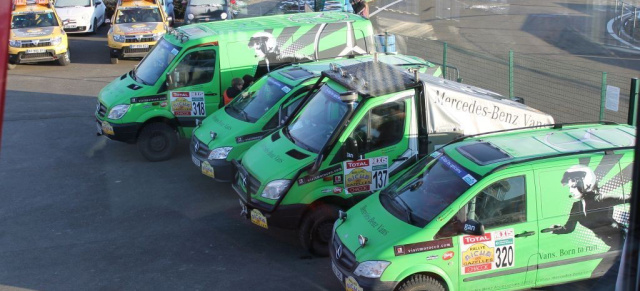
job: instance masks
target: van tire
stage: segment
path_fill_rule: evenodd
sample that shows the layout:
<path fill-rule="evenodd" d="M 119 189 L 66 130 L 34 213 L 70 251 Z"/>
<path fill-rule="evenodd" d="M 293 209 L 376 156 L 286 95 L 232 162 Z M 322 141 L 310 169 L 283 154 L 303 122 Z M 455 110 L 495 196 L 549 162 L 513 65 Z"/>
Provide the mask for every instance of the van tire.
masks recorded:
<path fill-rule="evenodd" d="M 71 63 L 70 58 L 70 53 L 68 50 L 62 57 L 58 59 L 58 64 L 61 66 L 67 66 Z"/>
<path fill-rule="evenodd" d="M 94 18 L 93 25 L 93 29 L 91 33 L 92 34 L 94 35 L 97 34 L 98 30 L 98 22 L 97 18 Z"/>
<path fill-rule="evenodd" d="M 12 70 L 16 68 L 17 66 L 17 64 L 13 64 L 9 62 L 6 64 L 8 65 L 7 68 L 8 70 Z"/>
<path fill-rule="evenodd" d="M 110 60 L 111 64 L 118 64 L 119 60 L 117 57 L 111 57 Z"/>
<path fill-rule="evenodd" d="M 170 159 L 177 147 L 178 141 L 178 135 L 175 129 L 164 123 L 156 122 L 144 126 L 141 131 L 137 141 L 137 146 L 141 154 L 148 160 L 152 162 L 162 161 Z"/>
<path fill-rule="evenodd" d="M 329 256 L 329 245 L 331 242 L 332 231 L 334 222 L 338 219 L 338 214 L 339 208 L 332 205 L 323 205 L 311 210 L 303 219 L 299 231 L 299 238 L 303 248 L 318 256 Z"/>
<path fill-rule="evenodd" d="M 444 285 L 437 279 L 431 276 L 422 274 L 418 274 L 412 276 L 408 279 L 401 283 L 397 290 L 400 291 L 416 291 L 420 290 L 435 291 L 445 291 L 446 289 Z"/>

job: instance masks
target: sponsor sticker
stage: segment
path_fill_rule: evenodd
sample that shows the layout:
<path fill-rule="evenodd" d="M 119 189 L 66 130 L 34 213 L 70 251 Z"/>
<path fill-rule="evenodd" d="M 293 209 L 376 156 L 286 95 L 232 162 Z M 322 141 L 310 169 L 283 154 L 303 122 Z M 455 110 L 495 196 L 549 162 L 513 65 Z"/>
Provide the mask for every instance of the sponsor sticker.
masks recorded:
<path fill-rule="evenodd" d="M 447 251 L 449 252 L 446 252 L 442 255 L 442 259 L 446 261 L 453 258 L 455 253 L 452 251 Z"/>
<path fill-rule="evenodd" d="M 343 183 L 343 179 L 342 181 L 343 176 L 341 175 L 334 175 L 333 177 L 333 181 L 334 185 L 344 184 Z"/>
<path fill-rule="evenodd" d="M 477 181 L 474 177 L 467 172 L 460 166 L 455 162 L 446 156 L 442 156 L 440 159 L 441 162 L 450 169 L 464 181 L 470 186 L 474 185 Z"/>
<path fill-rule="evenodd" d="M 170 93 L 171 110 L 174 115 L 178 117 L 202 117 L 206 116 L 206 111 L 204 99 L 204 91 L 194 91 L 180 92 L 174 91 Z"/>
<path fill-rule="evenodd" d="M 425 259 L 430 260 L 434 260 L 438 258 L 438 256 L 436 255 L 433 255 L 429 256 Z"/>
<path fill-rule="evenodd" d="M 382 188 L 386 186 L 388 179 L 388 156 L 352 161 L 348 161 L 344 162 L 344 187 L 347 194 L 369 191 L 374 191 Z"/>
<path fill-rule="evenodd" d="M 337 173 L 341 171 L 342 170 L 340 165 L 338 165 L 323 170 L 319 172 L 312 176 L 306 176 L 298 179 L 298 181 L 297 181 L 299 185 L 303 185 L 314 181 L 319 179 L 323 179 L 324 177 L 328 177 Z"/>
<path fill-rule="evenodd" d="M 506 230 L 493 231 L 480 236 L 463 236 L 460 238 L 461 252 L 461 262 L 462 274 L 467 274 L 505 268 L 513 267 L 515 258 L 515 248 L 514 233 L 513 229 L 504 229 Z"/>
<path fill-rule="evenodd" d="M 214 178 L 215 177 L 214 172 L 214 170 L 210 163 L 208 161 L 204 161 L 201 165 L 201 173 L 212 178 Z"/>
<path fill-rule="evenodd" d="M 333 190 L 334 195 L 335 194 L 338 194 L 342 192 L 342 188 L 340 187 L 335 187 Z"/>
<path fill-rule="evenodd" d="M 430 251 L 448 248 L 453 248 L 453 242 L 451 238 L 446 239 L 442 239 L 438 240 L 428 241 L 411 244 L 404 245 L 394 246 L 394 252 L 395 256 L 411 254 L 422 252 Z"/>

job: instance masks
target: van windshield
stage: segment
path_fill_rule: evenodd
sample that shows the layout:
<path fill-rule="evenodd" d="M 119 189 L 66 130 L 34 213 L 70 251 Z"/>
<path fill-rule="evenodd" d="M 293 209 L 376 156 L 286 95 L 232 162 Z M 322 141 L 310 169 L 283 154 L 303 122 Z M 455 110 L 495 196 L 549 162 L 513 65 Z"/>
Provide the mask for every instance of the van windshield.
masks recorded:
<path fill-rule="evenodd" d="M 339 93 L 329 87 L 326 83 L 320 89 L 312 98 L 302 111 L 292 122 L 286 129 L 291 140 L 297 145 L 311 152 L 319 153 L 325 145 L 342 119 L 343 119 L 349 108 L 345 103 L 341 101 Z"/>
<path fill-rule="evenodd" d="M 271 77 L 262 78 L 248 89 L 248 92 L 241 93 L 226 109 L 227 113 L 236 118 L 242 120 L 249 122 L 254 123 L 258 120 L 268 111 L 281 100 L 281 98 L 291 91 L 291 88 L 285 84 Z M 248 97 L 242 97 L 244 93 Z"/>
<path fill-rule="evenodd" d="M 166 69 L 176 56 L 180 52 L 181 48 L 168 42 L 166 39 L 161 39 L 157 44 L 141 62 L 133 72 L 133 76 L 137 81 L 146 85 L 151 85 L 156 83 L 160 76 Z"/>
<path fill-rule="evenodd" d="M 424 158 L 409 171 L 397 179 L 380 193 L 380 201 L 385 209 L 398 218 L 418 227 L 424 227 L 473 185 L 478 181 L 470 172 L 442 153 L 436 152 L 437 160 L 429 164 L 432 158 Z"/>

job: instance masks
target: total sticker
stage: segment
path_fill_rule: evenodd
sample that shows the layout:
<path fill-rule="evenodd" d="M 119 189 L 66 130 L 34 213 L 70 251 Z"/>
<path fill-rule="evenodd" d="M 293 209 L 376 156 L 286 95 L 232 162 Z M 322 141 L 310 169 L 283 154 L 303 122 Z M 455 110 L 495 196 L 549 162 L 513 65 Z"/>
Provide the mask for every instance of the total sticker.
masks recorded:
<path fill-rule="evenodd" d="M 374 191 L 385 187 L 388 181 L 388 157 L 385 156 L 355 161 L 346 161 L 343 166 L 344 170 L 344 187 L 347 194 L 368 191 Z"/>
<path fill-rule="evenodd" d="M 206 116 L 206 109 L 204 99 L 204 91 L 190 91 L 188 92 L 171 92 L 170 94 L 171 110 L 174 115 L 178 117 L 202 117 Z"/>
<path fill-rule="evenodd" d="M 349 276 L 345 281 L 345 290 L 348 291 L 362 291 L 363 289 L 359 284 L 353 277 Z"/>
<path fill-rule="evenodd" d="M 461 262 L 462 274 L 467 274 L 505 268 L 514 266 L 515 260 L 515 248 L 514 233 L 513 229 L 507 229 L 505 230 L 493 231 L 480 236 L 463 236 L 460 238 L 461 252 Z"/>

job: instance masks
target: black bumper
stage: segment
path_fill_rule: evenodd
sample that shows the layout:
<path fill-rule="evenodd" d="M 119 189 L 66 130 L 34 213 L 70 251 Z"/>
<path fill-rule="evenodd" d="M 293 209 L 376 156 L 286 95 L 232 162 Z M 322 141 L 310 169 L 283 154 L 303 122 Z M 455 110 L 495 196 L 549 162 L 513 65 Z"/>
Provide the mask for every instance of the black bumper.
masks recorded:
<path fill-rule="evenodd" d="M 103 132 L 102 134 L 110 139 L 127 143 L 135 143 L 137 139 L 137 133 L 141 126 L 139 123 L 131 123 L 121 124 L 109 123 L 113 128 L 114 134 L 108 134 Z M 98 123 L 102 124 L 102 121 L 96 119 Z"/>
<path fill-rule="evenodd" d="M 9 63 L 14 64 L 28 63 L 43 62 L 54 61 L 62 58 L 65 54 L 57 55 L 55 54 L 55 50 L 46 50 L 45 52 L 41 53 L 28 54 L 24 52 L 20 52 L 17 54 L 9 54 Z"/>
<path fill-rule="evenodd" d="M 300 204 L 282 205 L 278 203 L 276 204 L 269 204 L 253 198 L 245 191 L 246 187 L 239 184 L 241 180 L 239 172 L 243 170 L 237 166 L 242 167 L 236 160 L 233 160 L 233 166 L 237 168 L 238 173 L 232 183 L 232 187 L 239 196 L 240 202 L 246 209 L 246 214 L 248 219 L 250 212 L 254 209 L 259 210 L 267 219 L 267 225 L 287 229 L 297 229 L 304 214 L 308 206 L 305 204 Z"/>
<path fill-rule="evenodd" d="M 341 273 L 343 278 L 341 282 L 341 286 L 345 286 L 347 278 L 350 277 L 354 278 L 363 291 L 372 290 L 372 291 L 393 290 L 397 286 L 399 282 L 391 281 L 382 281 L 379 279 L 369 278 L 358 276 L 353 274 L 358 265 L 353 256 L 346 248 L 343 244 L 342 246 L 343 252 L 349 252 L 349 254 L 344 256 L 351 256 L 351 258 L 342 258 L 342 255 L 339 260 L 336 257 L 336 244 L 340 244 L 342 243 L 333 236 L 329 247 L 332 267 L 335 266 L 337 270 Z M 345 261 L 350 262 L 351 266 L 347 267 Z M 340 280 L 337 276 L 336 274 L 336 279 Z"/>
<path fill-rule="evenodd" d="M 206 161 L 211 165 L 214 171 L 214 180 L 218 182 L 223 182 L 228 183 L 233 181 L 236 173 L 236 169 L 231 162 L 224 160 L 209 160 L 208 157 L 211 150 L 203 143 L 193 136 L 191 140 L 190 147 L 190 152 L 193 160 L 198 160 L 200 165 Z"/>
<path fill-rule="evenodd" d="M 150 45 L 148 48 L 146 48 L 134 49 L 129 47 L 125 47 L 121 49 L 109 48 L 110 52 L 110 57 L 113 58 L 142 58 L 146 56 L 149 51 L 154 47 Z"/>

